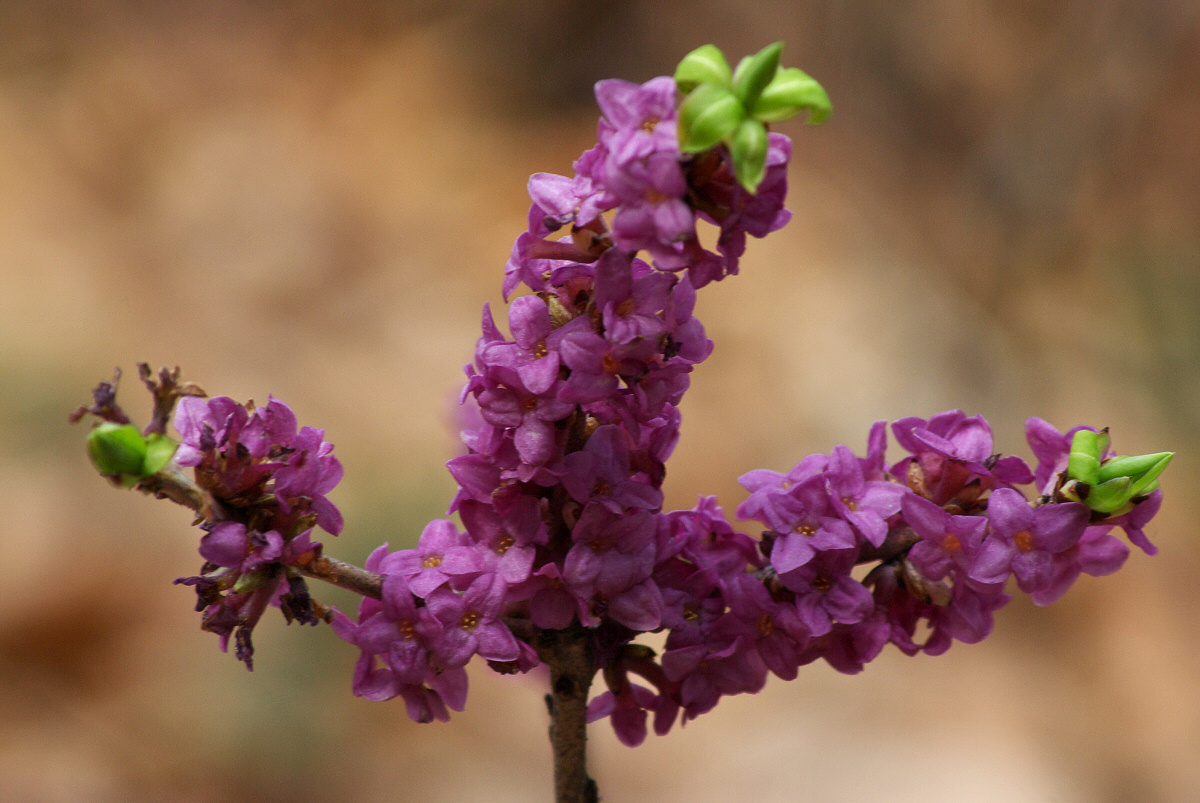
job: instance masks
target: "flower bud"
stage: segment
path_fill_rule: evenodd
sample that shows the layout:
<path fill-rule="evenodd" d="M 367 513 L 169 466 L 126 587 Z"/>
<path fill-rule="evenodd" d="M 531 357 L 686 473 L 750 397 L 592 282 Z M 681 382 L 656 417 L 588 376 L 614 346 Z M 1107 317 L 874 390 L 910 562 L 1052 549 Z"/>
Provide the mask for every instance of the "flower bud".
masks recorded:
<path fill-rule="evenodd" d="M 99 425 L 89 433 L 87 441 L 88 452 L 93 464 L 102 475 L 113 477 L 141 477 L 147 451 L 147 444 L 137 428 L 130 424 L 119 425 L 115 423 L 107 422 Z"/>
<path fill-rule="evenodd" d="M 713 84 L 705 83 L 697 86 L 681 104 L 679 112 L 679 132 L 681 149 L 686 153 L 698 153 L 713 147 L 731 134 L 745 118 L 745 109 L 739 100 L 727 89 Z"/>
<path fill-rule="evenodd" d="M 716 46 L 709 44 L 700 47 L 685 56 L 676 69 L 674 77 L 679 90 L 688 94 L 701 83 L 709 83 L 728 89 L 732 89 L 732 75 L 728 64 L 722 52 Z"/>

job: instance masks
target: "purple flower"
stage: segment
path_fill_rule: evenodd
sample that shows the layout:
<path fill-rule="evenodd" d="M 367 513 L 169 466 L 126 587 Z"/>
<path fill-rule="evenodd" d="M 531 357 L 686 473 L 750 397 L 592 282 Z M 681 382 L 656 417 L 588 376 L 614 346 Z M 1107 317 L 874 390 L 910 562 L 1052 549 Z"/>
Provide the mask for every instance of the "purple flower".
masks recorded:
<path fill-rule="evenodd" d="M 928 607 L 928 619 L 932 631 L 923 648 L 927 655 L 940 655 L 950 648 L 952 639 L 967 643 L 977 643 L 991 634 L 994 624 L 992 613 L 1008 603 L 1012 597 L 998 588 L 980 588 L 967 583 L 957 583 L 952 587 L 950 602 L 946 605 L 936 605 Z"/>
<path fill-rule="evenodd" d="M 982 543 L 988 519 L 980 516 L 954 516 L 938 506 L 914 494 L 906 494 L 901 501 L 905 522 L 922 538 L 908 553 L 909 560 L 930 580 L 941 580 L 953 571 L 965 578 L 969 573 Z"/>
<path fill-rule="evenodd" d="M 464 666 L 475 653 L 487 660 L 504 662 L 517 660 L 520 652 L 513 634 L 499 619 L 506 599 L 507 586 L 501 577 L 494 574 L 484 574 L 476 578 L 461 596 L 444 587 L 435 590 L 427 598 L 427 606 L 445 628 L 438 655 L 448 668 Z"/>
<path fill-rule="evenodd" d="M 602 210 L 600 201 L 601 193 L 589 175 L 577 175 L 573 178 L 547 173 L 534 173 L 528 181 L 528 191 L 532 200 L 545 216 L 543 227 L 553 230 L 569 223 L 579 226 L 584 226 L 596 218 Z"/>
<path fill-rule="evenodd" d="M 497 573 L 510 585 L 522 582 L 529 578 L 535 556 L 535 543 L 545 543 L 547 530 L 542 520 L 537 500 L 527 496 L 517 498 L 512 507 L 502 513 L 493 506 L 471 500 L 465 501 L 459 506 L 459 513 L 468 532 L 484 548 L 483 570 Z"/>
<path fill-rule="evenodd" d="M 980 551 L 970 574 L 971 578 L 983 583 L 1003 583 L 1011 570 L 1023 592 L 1030 593 L 1047 588 L 1052 581 L 1054 556 L 1071 548 L 1082 536 L 1090 518 L 1090 512 L 1084 505 L 1077 503 L 1050 504 L 1031 509 L 1022 495 L 1010 489 L 1000 489 L 992 493 L 988 501 L 988 518 L 991 530 Z"/>
<path fill-rule="evenodd" d="M 982 416 L 966 416 L 960 409 L 941 413 L 927 420 L 914 417 L 897 420 L 892 426 L 897 442 L 913 455 L 892 466 L 891 473 L 906 480 L 913 490 L 937 504 L 944 505 L 952 500 L 972 505 L 988 489 L 996 485 L 1004 487 L 1032 482 L 1033 476 L 1025 462 L 1015 457 L 993 458 L 992 453 L 992 430 Z"/>
<path fill-rule="evenodd" d="M 713 708 L 721 696 L 745 693 L 757 693 L 765 685 L 768 669 L 757 650 L 744 639 L 726 632 L 714 632 L 712 640 L 698 644 L 675 647 L 668 638 L 667 651 L 662 655 L 661 664 L 666 677 L 679 684 L 679 702 L 684 709 L 683 721 L 691 720 Z"/>
<path fill-rule="evenodd" d="M 666 330 L 666 324 L 659 314 L 665 307 L 669 293 L 676 281 L 673 276 L 653 271 L 642 260 L 632 260 L 623 250 L 614 248 L 606 252 L 595 264 L 595 302 L 602 315 L 606 339 L 611 342 L 625 344 L 639 338 L 656 338 Z"/>
<path fill-rule="evenodd" d="M 802 622 L 794 606 L 786 602 L 775 600 L 762 582 L 748 574 L 742 573 L 722 582 L 723 593 L 732 614 L 746 624 L 745 637 L 755 646 L 767 667 L 784 681 L 796 678 L 801 653 L 809 642 L 809 632 Z"/>
<path fill-rule="evenodd" d="M 588 599 L 597 594 L 602 595 L 611 606 L 616 598 L 635 588 L 639 589 L 629 601 L 636 607 L 639 602 L 646 607 L 641 610 L 622 610 L 622 618 L 633 618 L 638 623 L 627 625 L 640 630 L 653 630 L 661 619 L 661 596 L 642 585 L 649 579 L 655 563 L 655 521 L 652 515 L 643 511 L 622 515 L 617 514 L 598 504 L 589 504 L 584 510 L 572 532 L 573 545 L 567 555 L 563 566 L 563 578 L 580 599 Z M 636 626 L 653 622 L 648 628 Z"/>
<path fill-rule="evenodd" d="M 875 604 L 871 592 L 850 575 L 857 555 L 856 550 L 840 550 L 820 553 L 800 567 L 779 576 L 784 586 L 795 593 L 797 610 L 801 621 L 815 638 L 829 633 L 834 622 L 853 624 L 863 621 L 875 610 Z"/>
<path fill-rule="evenodd" d="M 1044 587 L 1032 593 L 1030 598 L 1038 605 L 1048 605 L 1058 600 L 1070 588 L 1081 573 L 1098 576 L 1111 574 L 1122 567 L 1129 554 L 1129 548 L 1118 539 L 1108 533 L 1109 526 L 1086 527 L 1083 535 L 1074 546 L 1054 556 L 1051 578 Z"/>
<path fill-rule="evenodd" d="M 452 521 L 442 519 L 429 522 L 420 536 L 417 548 L 412 550 L 401 550 L 386 556 L 380 564 L 380 573 L 401 575 L 407 579 L 408 585 L 416 595 L 426 598 L 436 589 L 455 578 L 462 577 L 466 578 L 483 570 L 482 560 L 475 544 L 466 534 L 459 532 Z"/>
<path fill-rule="evenodd" d="M 657 351 L 657 344 L 652 340 L 639 339 L 627 344 L 615 344 L 592 332 L 576 331 L 564 336 L 560 348 L 561 358 L 572 371 L 558 395 L 562 402 L 583 404 L 604 400 L 617 390 L 620 378 L 630 379 L 641 375 Z"/>
<path fill-rule="evenodd" d="M 858 542 L 847 522 L 837 516 L 838 511 L 829 497 L 825 475 L 812 476 L 787 491 L 795 501 L 797 510 L 790 519 L 784 521 L 787 528 L 776 536 L 771 548 L 771 562 L 777 572 L 784 575 L 805 565 L 820 553 L 831 550 L 857 551 Z"/>
<path fill-rule="evenodd" d="M 648 711 L 656 711 L 656 730 L 660 730 L 658 723 L 663 720 L 673 721 L 678 706 L 671 700 L 637 684 L 626 682 L 619 694 L 608 690 L 594 699 L 588 704 L 587 719 L 588 724 L 609 716 L 615 735 L 621 743 L 629 747 L 636 747 L 643 742 L 647 733 L 646 720 Z"/>
<path fill-rule="evenodd" d="M 564 471 L 561 481 L 573 498 L 582 504 L 593 502 L 603 505 L 615 513 L 634 508 L 651 510 L 659 508 L 662 502 L 661 491 L 631 476 L 630 447 L 621 428 L 614 424 L 598 427 L 588 440 L 583 450 L 569 454 L 563 459 Z"/>
<path fill-rule="evenodd" d="M 530 619 L 538 628 L 555 630 L 564 629 L 573 621 L 583 602 L 577 598 L 565 584 L 557 563 L 547 562 L 530 576 L 528 580 L 509 589 L 509 600 L 514 601 L 529 600 Z"/>
<path fill-rule="evenodd" d="M 793 487 L 826 469 L 829 457 L 815 453 L 803 459 L 786 474 L 764 469 L 754 470 L 739 477 L 738 481 L 751 495 L 737 508 L 736 515 L 739 520 L 754 519 L 778 531 L 786 531 L 794 527 L 798 517 L 803 511 L 803 503 L 791 493 Z"/>
<path fill-rule="evenodd" d="M 1105 525 L 1119 526 L 1123 529 L 1130 541 L 1148 555 L 1152 556 L 1158 554 L 1158 549 L 1146 536 L 1143 529 L 1156 514 L 1161 506 L 1162 490 L 1156 490 L 1142 501 L 1138 502 L 1132 509 L 1120 516 L 1110 518 L 1104 521 Z"/>
<path fill-rule="evenodd" d="M 907 490 L 896 483 L 866 480 L 861 460 L 854 455 L 848 447 L 841 445 L 834 448 L 825 474 L 834 506 L 840 516 L 851 524 L 874 546 L 882 545 L 888 530 L 886 520 L 899 512 L 901 497 L 907 495 Z"/>
<path fill-rule="evenodd" d="M 676 115 L 676 91 L 674 79 L 663 76 L 639 85 L 616 79 L 599 81 L 595 87 L 595 97 L 604 117 L 598 138 L 608 153 L 608 165 L 621 166 L 663 151 L 679 152 L 675 121 Z"/>
<path fill-rule="evenodd" d="M 888 642 L 890 631 L 888 623 L 883 613 L 877 610 L 872 616 L 852 625 L 834 624 L 830 632 L 811 641 L 809 647 L 801 656 L 801 666 L 822 658 L 837 671 L 846 674 L 856 674 L 862 671 L 865 665 L 876 658 Z"/>

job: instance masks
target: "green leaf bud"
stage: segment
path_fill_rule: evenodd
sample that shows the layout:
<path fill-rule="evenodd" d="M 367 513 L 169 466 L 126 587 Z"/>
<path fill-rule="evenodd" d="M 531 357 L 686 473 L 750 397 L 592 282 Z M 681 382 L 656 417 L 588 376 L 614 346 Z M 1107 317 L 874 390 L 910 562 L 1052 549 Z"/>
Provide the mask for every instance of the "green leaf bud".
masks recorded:
<path fill-rule="evenodd" d="M 1138 476 L 1133 478 L 1132 494 L 1136 497 L 1148 494 L 1156 490 L 1158 486 L 1157 479 L 1173 459 L 1174 453 L 1167 452 L 1145 457 L 1159 457 L 1157 461 Z"/>
<path fill-rule="evenodd" d="M 87 441 L 88 452 L 93 464 L 102 475 L 113 477 L 142 476 L 142 471 L 147 452 L 147 445 L 137 428 L 131 424 L 120 425 L 112 422 L 105 422 L 96 427 L 89 433 Z"/>
<path fill-rule="evenodd" d="M 789 119 L 805 109 L 809 111 L 808 124 L 818 124 L 828 119 L 832 110 L 831 103 L 826 92 L 819 83 L 798 68 L 781 68 L 753 106 L 750 113 L 751 117 L 765 123 L 773 123 Z"/>
<path fill-rule="evenodd" d="M 275 576 L 269 565 L 266 569 L 262 569 L 240 575 L 230 591 L 236 594 L 245 593 L 257 590 L 265 585 L 266 582 Z"/>
<path fill-rule="evenodd" d="M 733 77 L 733 92 L 747 110 L 753 108 L 764 90 L 776 76 L 783 47 L 783 42 L 776 42 L 764 48 L 754 55 L 741 61 Z"/>
<path fill-rule="evenodd" d="M 1068 461 L 1068 476 L 1089 485 L 1096 485 L 1099 481 L 1099 475 L 1100 459 L 1104 451 L 1099 440 L 1099 433 L 1088 430 L 1079 430 L 1074 435 L 1070 449 Z"/>
<path fill-rule="evenodd" d="M 754 193 L 765 176 L 768 147 L 768 137 L 764 124 L 755 120 L 745 120 L 738 127 L 734 134 L 731 146 L 731 153 L 736 177 L 749 193 Z"/>
<path fill-rule="evenodd" d="M 150 476 L 159 472 L 170 460 L 176 451 L 178 444 L 164 435 L 158 433 L 154 433 L 146 438 L 146 453 L 141 472 L 143 476 Z"/>
<path fill-rule="evenodd" d="M 732 76 L 730 68 L 722 52 L 716 46 L 709 44 L 700 47 L 685 56 L 676 69 L 674 77 L 679 90 L 688 94 L 699 84 L 708 83 L 732 90 Z"/>
<path fill-rule="evenodd" d="M 713 84 L 704 83 L 697 86 L 681 104 L 679 112 L 679 132 L 681 149 L 687 153 L 698 153 L 713 147 L 732 134 L 745 117 L 745 111 L 741 103 L 729 90 Z"/>
<path fill-rule="evenodd" d="M 1102 464 L 1099 469 L 1098 479 L 1102 482 L 1111 479 L 1124 476 L 1131 477 L 1138 477 L 1158 464 L 1165 458 L 1169 460 L 1173 453 L 1165 452 L 1134 456 L 1122 456 L 1110 459 Z"/>
<path fill-rule="evenodd" d="M 1123 512 L 1135 495 L 1132 490 L 1134 481 L 1127 477 L 1120 477 L 1092 486 L 1089 490 L 1085 503 L 1092 510 L 1109 515 L 1115 515 Z"/>

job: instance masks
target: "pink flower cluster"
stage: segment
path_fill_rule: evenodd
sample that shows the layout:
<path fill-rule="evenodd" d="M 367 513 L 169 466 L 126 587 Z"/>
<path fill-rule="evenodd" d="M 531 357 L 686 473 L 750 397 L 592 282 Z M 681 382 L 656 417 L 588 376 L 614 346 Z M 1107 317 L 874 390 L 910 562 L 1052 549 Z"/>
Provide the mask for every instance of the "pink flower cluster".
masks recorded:
<path fill-rule="evenodd" d="M 342 514 L 325 496 L 339 483 L 344 469 L 332 453 L 333 445 L 323 440 L 324 430 L 298 426 L 291 408 L 273 397 L 266 407 L 246 407 L 226 397 L 207 399 L 187 395 L 178 401 L 173 422 L 182 439 L 175 456 L 177 464 L 194 469 L 197 485 L 208 493 L 212 500 L 199 550 L 205 561 L 199 575 L 175 581 L 196 588 L 203 629 L 219 634 L 223 651 L 233 634 L 237 657 L 252 668 L 251 631 L 271 603 L 280 607 L 287 619 L 315 625 L 318 621 L 303 577 L 288 568 L 312 559 L 322 547 L 309 539 L 315 525 L 337 536 L 343 527 Z"/>
<path fill-rule="evenodd" d="M 679 438 L 679 404 L 693 370 L 713 349 L 693 311 L 697 288 L 736 272 L 747 234 L 761 237 L 785 224 L 787 138 L 771 133 L 767 176 L 753 196 L 734 180 L 726 146 L 685 158 L 676 133 L 677 94 L 671 78 L 640 85 L 608 80 L 596 86 L 602 112 L 597 146 L 578 159 L 573 178 L 538 173 L 530 181 L 529 229 L 515 243 L 503 283 L 506 298 L 522 283 L 533 292 L 511 302 L 506 335 L 487 308 L 461 400 L 477 410 L 479 424 L 462 435 L 469 452 L 447 463 L 460 488 L 450 507 L 466 530 L 445 519 L 428 524 L 415 549 L 375 552 L 367 567 L 385 576 L 383 601 L 364 600 L 356 621 L 338 614 L 336 631 L 361 650 L 353 691 L 375 701 L 401 696 L 415 720 L 443 719 L 466 703 L 466 663 L 477 654 L 501 672 L 525 671 L 539 662 L 531 640 L 512 631 L 586 629 L 608 689 L 591 701 L 590 718 L 609 717 L 622 742 L 642 742 L 651 711 L 658 734 L 711 709 L 721 696 L 761 690 L 769 672 L 791 680 L 801 666 L 822 658 L 842 672 L 858 672 L 891 641 L 908 654 L 945 652 L 953 640 L 975 643 L 989 634 L 1010 576 L 1041 605 L 1060 597 L 1081 573 L 1105 574 L 1120 568 L 1129 550 L 1108 533 L 1121 525 L 1135 543 L 1152 550 L 1140 529 L 1158 508 L 1158 491 L 1118 518 L 1098 517 L 1082 504 L 1056 497 L 1055 481 L 1065 467 L 1068 438 L 1036 418 L 1028 423 L 1042 495 L 1031 504 L 1017 488 L 1036 479 L 1022 459 L 995 455 L 987 421 L 955 411 L 894 422 L 892 432 L 907 456 L 888 466 L 885 422 L 873 426 L 864 457 L 843 446 L 804 459 L 786 474 L 755 470 L 740 479 L 750 494 L 736 513 L 767 528 L 758 539 L 732 529 L 713 498 L 703 498 L 693 510 L 661 512 L 665 464 Z M 716 254 L 701 247 L 695 234 L 698 218 L 721 227 Z M 667 631 L 662 656 L 635 641 L 639 634 Z"/>

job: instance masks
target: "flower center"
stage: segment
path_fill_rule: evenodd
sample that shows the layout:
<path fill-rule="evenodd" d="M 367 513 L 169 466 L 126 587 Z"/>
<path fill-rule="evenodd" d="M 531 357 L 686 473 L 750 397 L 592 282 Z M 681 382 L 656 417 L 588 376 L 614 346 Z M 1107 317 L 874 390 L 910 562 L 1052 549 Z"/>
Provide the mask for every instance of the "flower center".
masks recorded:
<path fill-rule="evenodd" d="M 476 612 L 468 611 L 463 616 L 460 621 L 460 627 L 466 630 L 472 630 L 479 624 L 480 616 Z"/>
<path fill-rule="evenodd" d="M 598 479 L 594 485 L 592 492 L 592 496 L 610 496 L 612 492 L 612 487 L 605 479 Z"/>
<path fill-rule="evenodd" d="M 962 551 L 962 547 L 958 538 L 952 534 L 947 534 L 943 541 L 943 549 L 946 553 L 953 554 L 957 554 Z"/>
<path fill-rule="evenodd" d="M 598 539 L 589 543 L 590 548 L 596 553 L 604 553 L 610 548 L 610 544 L 602 539 Z"/>
<path fill-rule="evenodd" d="M 831 579 L 823 575 L 818 575 L 812 582 L 812 586 L 819 591 L 828 591 L 833 584 Z"/>
<path fill-rule="evenodd" d="M 653 132 L 655 128 L 660 121 L 660 118 L 656 117 L 651 117 L 642 122 L 640 127 L 644 132 L 649 133 Z"/>
<path fill-rule="evenodd" d="M 425 568 L 435 568 L 441 566 L 444 559 L 439 555 L 431 555 L 424 558 L 421 565 Z"/>
<path fill-rule="evenodd" d="M 1014 535 L 1013 540 L 1016 546 L 1023 552 L 1031 552 L 1035 547 L 1033 536 L 1027 530 L 1023 530 Z"/>
<path fill-rule="evenodd" d="M 689 603 L 684 606 L 682 615 L 685 620 L 691 622 L 697 621 L 700 617 L 699 609 L 693 604 Z"/>
<path fill-rule="evenodd" d="M 521 402 L 521 409 L 526 413 L 533 412 L 537 407 L 537 398 L 533 396 L 525 397 Z"/>
<path fill-rule="evenodd" d="M 496 544 L 494 548 L 495 552 L 500 555 L 504 555 L 513 545 L 515 541 L 511 535 L 505 534 Z"/>
<path fill-rule="evenodd" d="M 415 636 L 415 627 L 412 621 L 404 620 L 398 623 L 398 627 L 403 636 L 407 639 L 413 639 Z"/>
<path fill-rule="evenodd" d="M 813 524 L 806 523 L 796 526 L 795 532 L 804 536 L 809 537 L 813 536 L 817 529 Z"/>
<path fill-rule="evenodd" d="M 534 345 L 532 352 L 535 358 L 538 359 L 545 357 L 548 353 L 548 349 L 544 341 L 540 341 Z"/>
<path fill-rule="evenodd" d="M 616 375 L 619 371 L 619 362 L 613 358 L 611 354 L 605 354 L 602 360 L 602 364 L 604 371 L 612 375 Z"/>
<path fill-rule="evenodd" d="M 842 497 L 841 502 L 851 511 L 857 511 L 857 506 L 855 500 L 849 497 Z"/>
<path fill-rule="evenodd" d="M 627 316 L 634 308 L 634 302 L 632 298 L 629 298 L 620 303 L 614 312 L 619 316 Z"/>
<path fill-rule="evenodd" d="M 660 192 L 653 188 L 649 188 L 645 193 L 645 200 L 651 204 L 660 204 L 669 199 L 668 196 Z"/>
<path fill-rule="evenodd" d="M 773 622 L 769 614 L 765 614 L 758 620 L 758 627 L 760 635 L 764 637 L 771 635 L 773 631 Z"/>

